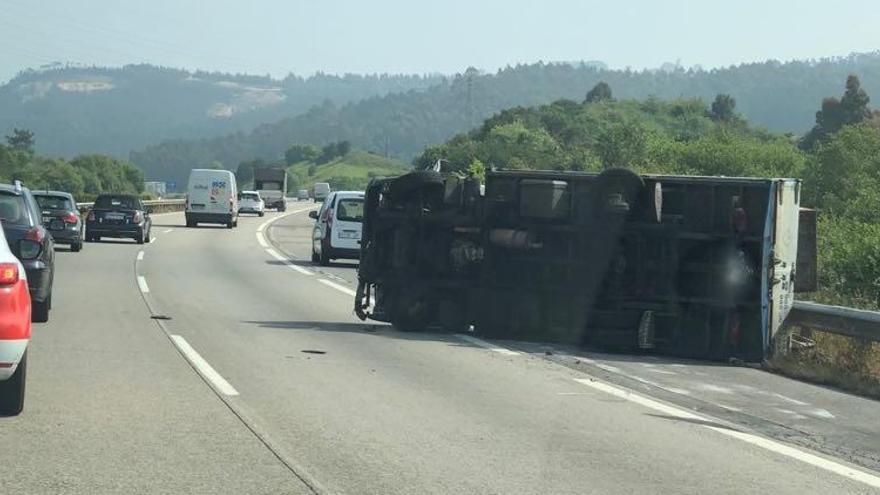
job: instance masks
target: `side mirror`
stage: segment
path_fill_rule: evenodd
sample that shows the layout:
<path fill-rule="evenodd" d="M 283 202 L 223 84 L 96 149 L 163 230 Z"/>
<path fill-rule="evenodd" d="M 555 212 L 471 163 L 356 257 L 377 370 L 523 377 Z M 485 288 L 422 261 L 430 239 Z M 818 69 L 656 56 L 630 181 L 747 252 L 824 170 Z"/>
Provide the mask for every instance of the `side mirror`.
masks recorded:
<path fill-rule="evenodd" d="M 318 213 L 316 210 L 312 210 L 310 211 L 309 212 L 309 218 L 317 220 L 318 218 Z"/>

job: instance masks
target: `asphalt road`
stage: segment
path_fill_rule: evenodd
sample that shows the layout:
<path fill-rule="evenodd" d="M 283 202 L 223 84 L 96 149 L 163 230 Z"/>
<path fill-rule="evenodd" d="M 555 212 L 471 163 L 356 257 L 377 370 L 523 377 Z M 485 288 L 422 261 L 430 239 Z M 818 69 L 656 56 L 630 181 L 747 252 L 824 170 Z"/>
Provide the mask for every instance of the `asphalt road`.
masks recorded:
<path fill-rule="evenodd" d="M 286 216 L 268 225 L 279 214 L 241 219 L 238 228 L 184 228 L 181 214 L 154 217 L 154 242 L 143 247 L 127 242 L 88 244 L 81 253 L 60 253 L 51 323 L 36 326 L 29 356 L 28 401 L 21 417 L 0 419 L 0 493 L 752 493 L 872 493 L 880 490 L 877 466 L 879 404 L 750 369 L 643 357 L 612 356 L 523 343 L 481 341 L 469 335 L 402 334 L 384 325 L 363 324 L 352 315 L 352 294 L 356 263 L 340 262 L 324 269 L 308 262 L 310 222 L 295 203 Z"/>

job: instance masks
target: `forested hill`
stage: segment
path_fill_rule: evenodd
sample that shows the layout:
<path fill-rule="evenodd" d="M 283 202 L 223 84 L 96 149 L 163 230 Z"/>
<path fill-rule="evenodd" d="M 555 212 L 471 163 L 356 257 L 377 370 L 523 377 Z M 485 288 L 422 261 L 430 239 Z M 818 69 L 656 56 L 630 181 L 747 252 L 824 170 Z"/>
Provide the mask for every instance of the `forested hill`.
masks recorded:
<path fill-rule="evenodd" d="M 752 124 L 780 132 L 803 133 L 811 127 L 823 97 L 837 93 L 849 73 L 858 75 L 869 94 L 880 94 L 880 52 L 833 59 L 782 63 L 773 61 L 743 65 L 710 71 L 698 71 L 678 69 L 640 72 L 606 70 L 589 65 L 553 64 L 533 64 L 506 68 L 492 74 L 482 74 L 474 70 L 447 79 L 425 91 L 412 91 L 371 98 L 341 106 L 328 104 L 317 106 L 303 115 L 260 126 L 248 133 L 238 133 L 212 139 L 168 141 L 133 153 L 130 157 L 151 179 L 168 180 L 185 176 L 190 167 L 217 164 L 233 170 L 239 162 L 256 157 L 278 159 L 292 142 L 318 144 L 347 139 L 358 147 L 406 160 L 419 153 L 425 146 L 440 143 L 457 133 L 476 127 L 481 121 L 505 108 L 543 104 L 562 98 L 580 101 L 598 81 L 607 81 L 618 99 L 644 99 L 652 95 L 660 99 L 699 98 L 709 102 L 719 93 L 730 94 L 737 102 L 737 109 Z"/>
<path fill-rule="evenodd" d="M 13 128 L 30 129 L 37 137 L 37 151 L 44 154 L 70 156 L 82 153 L 105 152 L 126 159 L 130 151 L 170 138 L 195 138 L 219 135 L 240 130 L 249 130 L 262 123 L 275 121 L 301 113 L 326 99 L 341 104 L 377 95 L 426 88 L 440 82 L 440 76 L 370 75 L 352 75 L 338 76 L 319 74 L 306 78 L 290 76 L 280 81 L 268 77 L 187 71 L 144 65 L 131 65 L 120 68 L 61 68 L 23 72 L 0 88 L 0 135 L 9 134 Z"/>

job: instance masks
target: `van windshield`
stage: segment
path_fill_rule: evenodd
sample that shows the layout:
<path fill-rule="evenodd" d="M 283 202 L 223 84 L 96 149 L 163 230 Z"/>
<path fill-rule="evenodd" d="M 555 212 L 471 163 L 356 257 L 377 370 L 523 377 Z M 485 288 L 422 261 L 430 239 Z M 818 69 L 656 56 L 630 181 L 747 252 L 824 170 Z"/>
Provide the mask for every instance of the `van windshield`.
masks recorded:
<path fill-rule="evenodd" d="M 361 198 L 347 198 L 345 199 L 341 199 L 338 203 L 336 216 L 339 221 L 363 222 L 364 205 L 364 200 Z"/>

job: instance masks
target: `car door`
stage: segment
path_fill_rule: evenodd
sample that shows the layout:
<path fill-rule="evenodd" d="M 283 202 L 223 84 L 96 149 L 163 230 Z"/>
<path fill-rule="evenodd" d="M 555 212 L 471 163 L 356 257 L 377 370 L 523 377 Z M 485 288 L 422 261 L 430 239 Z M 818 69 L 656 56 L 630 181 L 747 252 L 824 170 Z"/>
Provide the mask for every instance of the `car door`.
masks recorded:
<path fill-rule="evenodd" d="M 313 229 L 313 250 L 317 253 L 321 254 L 321 247 L 322 241 L 326 233 L 327 226 L 326 224 L 328 209 L 335 199 L 335 192 L 326 198 L 318 212 L 318 216 Z"/>

